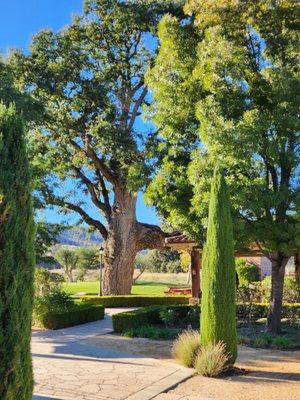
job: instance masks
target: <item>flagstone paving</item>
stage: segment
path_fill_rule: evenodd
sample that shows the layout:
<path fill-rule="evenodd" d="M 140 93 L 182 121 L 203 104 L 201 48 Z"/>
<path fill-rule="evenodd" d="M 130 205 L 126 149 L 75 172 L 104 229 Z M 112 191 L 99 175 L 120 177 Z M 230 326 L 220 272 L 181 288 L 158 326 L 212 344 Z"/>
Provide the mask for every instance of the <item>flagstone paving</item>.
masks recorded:
<path fill-rule="evenodd" d="M 92 339 L 99 335 L 104 335 L 112 331 L 111 314 L 123 311 L 122 309 L 108 309 L 104 320 L 56 331 L 33 331 L 32 349 L 34 369 L 35 387 L 35 400 L 44 400 L 55 398 L 66 400 L 144 400 L 152 398 L 157 394 L 192 375 L 193 371 L 182 367 L 170 361 L 151 358 L 151 354 L 145 355 L 138 353 L 134 353 L 132 348 L 124 349 L 113 348 L 113 340 L 111 349 L 106 345 L 101 348 L 101 341 L 94 344 Z"/>

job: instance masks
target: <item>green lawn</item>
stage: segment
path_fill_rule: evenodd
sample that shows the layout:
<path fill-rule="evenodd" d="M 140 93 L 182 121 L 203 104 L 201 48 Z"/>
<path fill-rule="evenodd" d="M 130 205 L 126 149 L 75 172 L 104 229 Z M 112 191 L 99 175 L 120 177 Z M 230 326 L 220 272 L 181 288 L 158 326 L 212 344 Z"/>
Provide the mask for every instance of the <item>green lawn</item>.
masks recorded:
<path fill-rule="evenodd" d="M 133 286 L 132 290 L 132 294 L 135 295 L 161 296 L 164 295 L 164 291 L 168 289 L 169 285 L 165 283 L 150 282 L 146 282 L 140 281 Z M 99 288 L 99 282 L 82 282 L 64 283 L 62 289 L 70 294 L 83 293 L 90 295 L 97 295 Z"/>

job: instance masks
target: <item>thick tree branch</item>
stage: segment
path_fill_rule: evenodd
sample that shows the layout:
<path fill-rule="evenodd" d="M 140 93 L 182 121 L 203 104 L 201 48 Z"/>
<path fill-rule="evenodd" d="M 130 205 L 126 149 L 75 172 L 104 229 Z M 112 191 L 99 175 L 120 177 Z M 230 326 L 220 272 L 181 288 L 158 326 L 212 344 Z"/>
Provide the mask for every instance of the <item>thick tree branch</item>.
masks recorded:
<path fill-rule="evenodd" d="M 86 187 L 91 196 L 92 201 L 94 205 L 98 208 L 108 217 L 109 209 L 106 208 L 106 204 L 102 202 L 99 200 L 99 196 L 97 194 L 97 190 L 94 183 L 77 167 L 74 166 L 73 168 L 75 172 L 76 177 L 82 181 L 82 182 Z"/>
<path fill-rule="evenodd" d="M 130 131 L 133 127 L 134 124 L 139 110 L 141 105 L 145 98 L 148 92 L 148 90 L 147 86 L 145 86 L 142 91 L 140 95 L 136 101 L 135 102 L 128 125 L 128 130 Z"/>
<path fill-rule="evenodd" d="M 75 204 L 68 202 L 63 201 L 64 206 L 73 211 L 77 212 L 88 225 L 93 226 L 101 233 L 102 237 L 106 240 L 108 235 L 107 231 L 105 227 L 100 221 L 96 220 L 88 215 L 81 207 Z"/>
<path fill-rule="evenodd" d="M 106 240 L 108 233 L 106 228 L 100 221 L 96 220 L 90 216 L 88 214 L 83 208 L 64 199 L 56 196 L 50 191 L 47 188 L 43 193 L 44 197 L 47 199 L 47 203 L 50 204 L 61 207 L 66 207 L 66 208 L 79 214 L 82 218 L 88 225 L 92 226 L 98 230 L 101 234 L 104 239 Z"/>
<path fill-rule="evenodd" d="M 99 158 L 96 153 L 91 146 L 89 142 L 89 140 L 86 136 L 82 138 L 85 144 L 85 148 L 82 148 L 76 141 L 72 139 L 70 140 L 70 144 L 81 153 L 85 155 L 88 159 L 92 160 L 96 168 L 97 169 L 102 173 L 105 179 L 106 179 L 114 185 L 118 185 L 118 179 L 110 169 L 110 168 L 106 166 L 104 160 Z"/>

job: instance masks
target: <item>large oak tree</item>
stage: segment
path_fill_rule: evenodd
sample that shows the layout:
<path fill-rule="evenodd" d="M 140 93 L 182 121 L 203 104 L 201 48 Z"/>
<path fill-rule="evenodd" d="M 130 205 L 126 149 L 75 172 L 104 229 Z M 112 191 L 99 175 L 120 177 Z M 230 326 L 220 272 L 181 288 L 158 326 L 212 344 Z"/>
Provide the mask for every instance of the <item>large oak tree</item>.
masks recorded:
<path fill-rule="evenodd" d="M 300 158 L 299 125 L 299 76 L 297 68 L 298 49 L 297 22 L 297 4 L 294 0 L 271 1 L 267 0 L 245 1 L 190 0 L 185 8 L 189 15 L 185 24 L 170 16 L 165 17 L 159 27 L 160 50 L 155 65 L 149 75 L 148 82 L 154 93 L 154 120 L 161 133 L 161 168 L 148 188 L 148 198 L 168 220 L 190 233 L 203 245 L 207 220 L 208 186 L 214 163 L 219 162 L 225 167 L 235 220 L 234 224 L 237 247 L 255 242 L 272 262 L 272 288 L 267 328 L 272 333 L 279 333 L 285 268 L 287 261 L 300 246 L 299 217 L 299 162 Z"/>
<path fill-rule="evenodd" d="M 129 294 L 131 289 L 135 255 L 142 249 L 163 247 L 165 234 L 159 227 L 138 222 L 136 216 L 137 193 L 150 177 L 151 163 L 148 158 L 147 144 L 154 133 L 144 128 L 140 122 L 141 108 L 148 100 L 148 90 L 144 80 L 145 72 L 154 60 L 156 49 L 155 33 L 158 21 L 165 12 L 181 13 L 181 1 L 145 1 L 85 0 L 83 15 L 74 17 L 72 23 L 57 33 L 45 29 L 33 38 L 28 57 L 16 52 L 10 59 L 16 73 L 28 92 L 44 106 L 43 122 L 30 138 L 35 150 L 35 165 L 41 164 L 50 172 L 41 186 L 45 202 L 78 214 L 84 222 L 100 232 L 105 240 L 105 263 L 103 288 L 104 294 Z"/>

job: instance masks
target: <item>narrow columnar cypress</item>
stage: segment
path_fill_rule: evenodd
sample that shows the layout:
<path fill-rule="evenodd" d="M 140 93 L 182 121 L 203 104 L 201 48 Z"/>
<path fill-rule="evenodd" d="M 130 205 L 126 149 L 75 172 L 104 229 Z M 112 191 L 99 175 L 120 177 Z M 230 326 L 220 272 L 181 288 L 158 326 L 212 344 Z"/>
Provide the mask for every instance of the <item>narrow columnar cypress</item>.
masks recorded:
<path fill-rule="evenodd" d="M 233 364 L 237 355 L 236 322 L 235 285 L 235 273 L 234 250 L 232 221 L 228 194 L 225 180 L 221 168 L 217 166 L 215 170 L 211 188 L 208 223 L 207 237 L 203 257 L 202 284 L 201 317 L 201 325 L 200 329 L 201 345 L 204 347 L 211 343 L 224 342 L 227 351 L 230 357 L 229 364 Z"/>
<path fill-rule="evenodd" d="M 6 107 L 0 103 L 0 400 L 31 400 L 33 387 L 31 354 L 30 350 L 31 330 L 31 319 L 33 299 L 34 243 L 34 229 L 31 200 L 29 172 L 24 137 L 22 118 L 16 114 L 14 106 Z"/>

